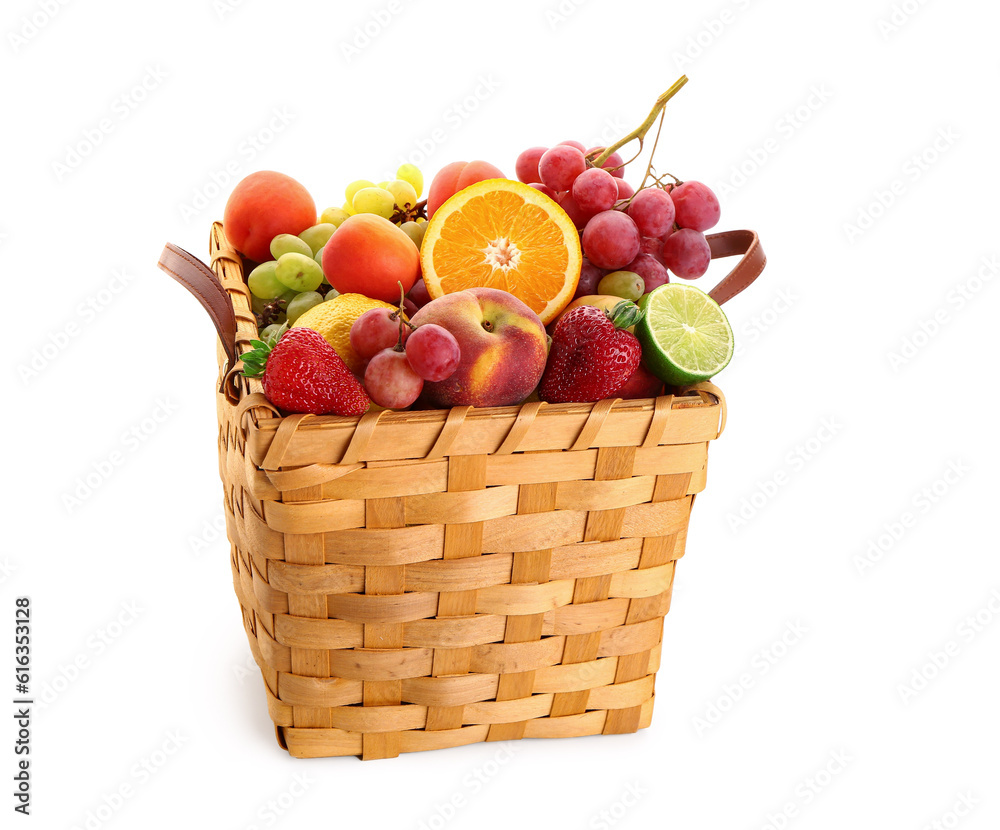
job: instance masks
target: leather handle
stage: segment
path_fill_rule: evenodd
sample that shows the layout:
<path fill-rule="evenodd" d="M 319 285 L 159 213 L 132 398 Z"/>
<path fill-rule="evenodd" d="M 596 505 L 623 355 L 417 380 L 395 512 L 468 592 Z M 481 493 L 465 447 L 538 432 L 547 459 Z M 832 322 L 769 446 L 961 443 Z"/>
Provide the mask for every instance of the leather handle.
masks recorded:
<path fill-rule="evenodd" d="M 212 270 L 196 257 L 175 245 L 167 243 L 159 259 L 158 266 L 186 288 L 194 295 L 209 314 L 215 326 L 231 367 L 235 366 L 237 361 L 236 346 L 237 323 L 232 303 L 226 291 Z"/>
<path fill-rule="evenodd" d="M 725 278 L 710 292 L 709 296 L 721 305 L 738 294 L 755 281 L 766 265 L 766 256 L 760 245 L 757 232 L 749 230 L 735 230 L 707 235 L 713 259 L 741 255 L 741 260 Z"/>

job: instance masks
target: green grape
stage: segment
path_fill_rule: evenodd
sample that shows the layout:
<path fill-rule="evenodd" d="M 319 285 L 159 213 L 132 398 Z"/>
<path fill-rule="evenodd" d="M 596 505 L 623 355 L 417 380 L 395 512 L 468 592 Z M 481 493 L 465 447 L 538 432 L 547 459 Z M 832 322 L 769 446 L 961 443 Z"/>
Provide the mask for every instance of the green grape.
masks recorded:
<path fill-rule="evenodd" d="M 362 189 L 376 186 L 375 183 L 367 180 L 356 180 L 348 185 L 345 190 L 346 202 L 351 203 L 356 193 Z"/>
<path fill-rule="evenodd" d="M 318 250 L 314 256 L 314 259 L 320 266 L 322 269 L 323 261 L 323 254 L 325 246 Z M 326 279 L 324 275 L 324 282 L 326 282 Z"/>
<path fill-rule="evenodd" d="M 390 219 L 394 212 L 394 197 L 389 191 L 373 186 L 359 190 L 354 196 L 352 204 L 356 213 L 363 213 L 374 214 L 386 219 Z"/>
<path fill-rule="evenodd" d="M 345 202 L 342 206 L 342 210 L 348 214 L 350 216 L 357 214 L 350 202 Z"/>
<path fill-rule="evenodd" d="M 322 248 L 333 234 L 336 229 L 335 225 L 324 223 L 320 223 L 309 228 L 302 232 L 298 238 L 306 243 L 310 249 L 308 253 L 311 256 L 315 256 L 318 251 Z"/>
<path fill-rule="evenodd" d="M 248 276 L 248 286 L 253 296 L 269 301 L 279 296 L 287 289 L 276 277 L 277 261 L 271 261 L 258 265 Z"/>
<path fill-rule="evenodd" d="M 597 294 L 617 296 L 635 302 L 641 297 L 644 291 L 644 282 L 642 277 L 634 271 L 620 270 L 605 275 L 597 284 Z"/>
<path fill-rule="evenodd" d="M 331 287 L 325 296 L 324 301 L 329 301 L 339 296 L 339 292 Z"/>
<path fill-rule="evenodd" d="M 408 205 L 412 208 L 417 202 L 417 195 L 416 191 L 412 185 L 404 180 L 398 179 L 388 183 L 385 189 L 393 195 L 396 207 L 403 209 Z"/>
<path fill-rule="evenodd" d="M 273 347 L 289 327 L 289 323 L 287 321 L 283 323 L 273 323 L 265 327 L 260 333 L 260 339 L 265 342 L 273 348 Z"/>
<path fill-rule="evenodd" d="M 419 169 L 414 165 L 409 163 L 405 163 L 398 168 L 396 173 L 397 179 L 408 182 L 414 189 L 418 198 L 422 192 L 423 184 L 423 175 Z"/>
<path fill-rule="evenodd" d="M 283 254 L 293 252 L 311 256 L 313 251 L 307 242 L 292 234 L 283 233 L 274 237 L 270 244 L 270 253 L 275 260 L 280 259 Z"/>
<path fill-rule="evenodd" d="M 414 243 L 419 251 L 426 229 L 426 225 L 412 221 L 408 221 L 403 223 L 400 227 Z"/>
<path fill-rule="evenodd" d="M 297 293 L 305 291 L 314 291 L 321 284 L 323 277 L 322 267 L 310 256 L 292 252 L 283 255 L 277 262 L 275 273 L 278 282 Z"/>
<path fill-rule="evenodd" d="M 297 296 L 289 302 L 286 310 L 287 318 L 289 325 L 294 325 L 296 320 L 303 314 L 310 309 L 324 301 L 323 296 L 317 292 L 313 291 L 308 291 L 297 294 Z"/>
<path fill-rule="evenodd" d="M 427 221 L 425 217 L 420 216 L 415 219 L 416 224 L 423 224 Z"/>
<path fill-rule="evenodd" d="M 389 184 L 389 181 L 383 181 L 379 183 L 378 182 L 377 187 L 384 189 L 387 189 L 387 185 Z"/>
<path fill-rule="evenodd" d="M 335 207 L 329 207 L 323 211 L 320 217 L 320 223 L 325 224 L 332 224 L 338 228 L 351 214 L 346 209 Z"/>

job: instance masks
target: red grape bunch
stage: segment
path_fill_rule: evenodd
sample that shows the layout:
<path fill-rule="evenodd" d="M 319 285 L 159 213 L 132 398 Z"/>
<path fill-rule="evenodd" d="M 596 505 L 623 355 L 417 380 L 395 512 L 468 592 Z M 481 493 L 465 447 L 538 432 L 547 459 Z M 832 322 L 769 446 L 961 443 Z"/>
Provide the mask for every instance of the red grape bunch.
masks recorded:
<path fill-rule="evenodd" d="M 606 150 L 602 146 L 586 150 L 580 142 L 564 141 L 550 148 L 532 147 L 520 153 L 515 164 L 517 178 L 553 198 L 566 212 L 580 232 L 584 257 L 576 297 L 598 293 L 598 285 L 604 276 L 623 272 L 641 277 L 644 294 L 668 282 L 670 273 L 685 279 L 696 279 L 706 272 L 712 255 L 704 232 L 717 225 L 720 217 L 720 202 L 709 187 L 698 181 L 675 182 L 664 186 L 656 176 L 653 184 L 635 191 L 624 179 L 624 162 L 618 152 L 612 152 L 598 168 L 593 162 Z"/>

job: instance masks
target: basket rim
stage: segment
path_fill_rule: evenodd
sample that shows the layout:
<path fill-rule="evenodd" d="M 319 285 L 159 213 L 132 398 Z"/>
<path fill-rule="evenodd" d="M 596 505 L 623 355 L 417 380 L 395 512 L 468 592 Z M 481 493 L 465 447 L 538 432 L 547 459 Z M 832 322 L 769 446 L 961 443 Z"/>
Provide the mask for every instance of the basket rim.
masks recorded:
<path fill-rule="evenodd" d="M 384 410 L 379 422 L 391 424 L 412 423 L 435 423 L 446 420 L 451 409 L 423 409 L 419 410 Z M 298 428 L 305 430 L 334 427 L 356 427 L 363 416 L 311 415 Z M 524 404 L 497 407 L 469 407 L 468 419 L 502 419 L 516 416 Z M 538 413 L 538 417 L 572 414 L 583 414 L 591 411 L 595 403 L 571 402 L 573 403 L 543 404 Z M 671 409 L 694 409 L 721 405 L 718 400 L 708 401 L 696 390 L 688 390 L 675 396 Z M 656 398 L 616 399 L 615 412 L 642 412 L 654 409 Z M 261 430 L 276 430 L 284 420 L 295 415 L 291 413 L 283 416 L 261 414 L 255 419 L 257 428 Z"/>

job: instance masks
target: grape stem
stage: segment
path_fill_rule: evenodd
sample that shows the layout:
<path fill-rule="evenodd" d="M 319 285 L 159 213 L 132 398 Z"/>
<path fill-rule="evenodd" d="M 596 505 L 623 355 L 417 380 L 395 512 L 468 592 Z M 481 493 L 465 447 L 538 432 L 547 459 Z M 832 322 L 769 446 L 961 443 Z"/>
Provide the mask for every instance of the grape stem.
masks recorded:
<path fill-rule="evenodd" d="M 665 105 L 688 81 L 687 75 L 682 75 L 672 86 L 658 97 L 650 113 L 640 126 L 613 144 L 609 146 L 592 161 L 593 166 L 600 168 L 610 155 L 618 150 L 631 141 L 638 139 L 640 146 L 640 153 L 643 140 L 657 118 L 662 115 Z"/>

